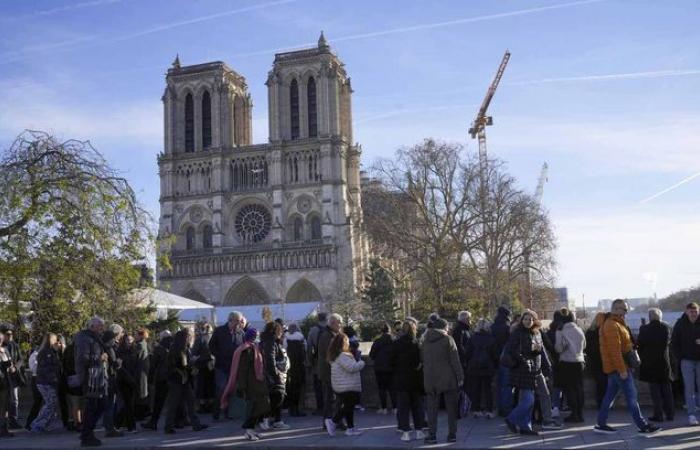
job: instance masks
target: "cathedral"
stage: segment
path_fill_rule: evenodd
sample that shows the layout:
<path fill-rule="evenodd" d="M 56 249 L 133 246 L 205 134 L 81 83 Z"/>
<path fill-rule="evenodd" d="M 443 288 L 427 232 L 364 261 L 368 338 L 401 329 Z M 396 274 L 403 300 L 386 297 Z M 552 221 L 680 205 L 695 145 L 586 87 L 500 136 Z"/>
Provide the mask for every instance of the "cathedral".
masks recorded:
<path fill-rule="evenodd" d="M 360 146 L 353 143 L 351 98 L 352 90 L 344 65 L 332 51 L 321 32 L 317 47 L 277 54 L 267 78 L 269 121 L 268 143 L 252 144 L 252 103 L 245 78 L 221 61 L 182 66 L 178 57 L 167 72 L 164 96 L 164 151 L 158 157 L 160 184 L 159 236 L 168 236 L 171 268 L 159 267 L 159 285 L 172 292 L 195 300 L 224 306 L 334 301 L 361 285 L 368 258 L 368 244 L 363 232 L 360 177 Z"/>

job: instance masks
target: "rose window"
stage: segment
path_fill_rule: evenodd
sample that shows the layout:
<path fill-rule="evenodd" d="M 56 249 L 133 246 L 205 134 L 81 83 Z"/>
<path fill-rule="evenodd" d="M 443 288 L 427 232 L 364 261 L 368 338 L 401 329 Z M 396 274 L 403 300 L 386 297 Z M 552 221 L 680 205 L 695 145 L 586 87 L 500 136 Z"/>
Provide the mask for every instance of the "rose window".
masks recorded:
<path fill-rule="evenodd" d="M 247 243 L 252 243 L 259 242 L 265 239 L 269 232 L 271 227 L 271 216 L 268 210 L 263 206 L 255 204 L 247 205 L 240 209 L 236 216 L 234 224 L 236 232 L 241 239 Z"/>

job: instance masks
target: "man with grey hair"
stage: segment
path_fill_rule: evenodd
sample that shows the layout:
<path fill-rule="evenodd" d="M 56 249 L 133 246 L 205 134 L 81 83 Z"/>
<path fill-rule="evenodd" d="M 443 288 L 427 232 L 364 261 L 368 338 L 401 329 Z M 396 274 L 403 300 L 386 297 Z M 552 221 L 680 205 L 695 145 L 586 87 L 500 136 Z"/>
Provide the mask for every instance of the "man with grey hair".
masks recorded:
<path fill-rule="evenodd" d="M 673 420 L 675 408 L 671 384 L 672 380 L 672 373 L 669 353 L 672 334 L 672 328 L 662 320 L 663 315 L 661 309 L 651 307 L 648 311 L 649 323 L 640 327 L 637 343 L 641 361 L 639 373 L 639 379 L 649 384 L 654 409 L 654 413 L 648 420 L 662 423 L 665 414 L 666 420 Z"/>
<path fill-rule="evenodd" d="M 325 419 L 329 419 L 335 416 L 337 406 L 335 400 L 335 396 L 331 382 L 331 367 L 327 359 L 328 348 L 333 338 L 340 332 L 343 322 L 342 316 L 338 314 L 331 314 L 326 327 L 320 330 L 318 338 L 318 349 L 317 368 L 322 385 L 323 397 L 323 416 L 324 420 L 321 425 L 325 428 Z"/>
<path fill-rule="evenodd" d="M 82 447 L 101 446 L 101 441 L 94 435 L 94 429 L 106 406 L 106 399 L 109 386 L 107 368 L 109 357 L 102 342 L 102 335 L 104 331 L 104 320 L 96 316 L 88 321 L 87 328 L 79 332 L 75 338 L 75 371 L 82 386 L 82 390 L 85 401 L 85 406 L 83 418 L 83 428 L 80 436 Z"/>
<path fill-rule="evenodd" d="M 209 342 L 209 349 L 215 361 L 215 378 L 217 397 L 219 400 L 228 381 L 233 355 L 236 349 L 243 343 L 245 332 L 247 328 L 247 322 L 243 314 L 238 311 L 233 311 L 229 314 L 227 323 L 220 326 L 215 329 Z M 215 408 L 213 415 L 214 420 L 219 420 L 220 414 L 219 408 Z M 223 416 L 227 417 L 226 411 Z"/>

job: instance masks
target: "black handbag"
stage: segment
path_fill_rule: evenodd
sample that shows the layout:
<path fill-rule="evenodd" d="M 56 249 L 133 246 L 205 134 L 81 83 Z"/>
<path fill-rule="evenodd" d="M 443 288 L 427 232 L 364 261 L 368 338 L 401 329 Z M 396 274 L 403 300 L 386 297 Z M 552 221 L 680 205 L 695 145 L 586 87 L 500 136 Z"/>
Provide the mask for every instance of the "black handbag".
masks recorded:
<path fill-rule="evenodd" d="M 634 348 L 628 352 L 624 353 L 623 356 L 625 362 L 628 367 L 632 369 L 638 369 L 641 365 L 641 361 L 640 357 L 638 353 Z"/>

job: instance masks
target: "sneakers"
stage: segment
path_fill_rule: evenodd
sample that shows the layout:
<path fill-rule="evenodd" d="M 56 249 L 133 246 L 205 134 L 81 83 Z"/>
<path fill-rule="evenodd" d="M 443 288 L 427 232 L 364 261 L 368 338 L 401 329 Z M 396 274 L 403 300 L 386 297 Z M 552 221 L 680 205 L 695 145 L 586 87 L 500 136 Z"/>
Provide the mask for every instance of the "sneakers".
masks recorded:
<path fill-rule="evenodd" d="M 411 433 L 408 431 L 404 431 L 400 439 L 405 442 L 407 442 L 411 441 Z"/>
<path fill-rule="evenodd" d="M 521 435 L 526 435 L 539 436 L 539 432 L 529 428 L 524 428 L 519 430 Z"/>
<path fill-rule="evenodd" d="M 651 435 L 656 433 L 660 431 L 662 429 L 661 428 L 655 425 L 647 424 L 646 426 L 639 430 L 639 433 L 642 434 Z"/>
<path fill-rule="evenodd" d="M 698 420 L 695 415 L 689 415 L 688 418 L 688 424 L 691 426 L 696 426 L 699 424 Z"/>
<path fill-rule="evenodd" d="M 456 435 L 448 435 L 447 440 L 448 443 L 455 443 L 457 440 Z"/>
<path fill-rule="evenodd" d="M 416 430 L 415 435 L 416 440 L 425 439 L 425 434 L 420 430 Z"/>
<path fill-rule="evenodd" d="M 594 427 L 594 431 L 595 433 L 611 435 L 612 434 L 616 434 L 617 430 L 607 425 L 595 425 Z"/>
<path fill-rule="evenodd" d="M 260 440 L 260 438 L 258 434 L 252 429 L 246 429 L 244 435 L 246 439 L 252 441 L 256 441 Z"/>
<path fill-rule="evenodd" d="M 380 409 L 376 412 L 381 415 L 385 415 L 388 414 L 388 410 L 386 409 Z"/>
<path fill-rule="evenodd" d="M 551 413 L 552 417 L 559 417 L 560 415 L 560 410 L 558 407 L 554 407 L 551 409 Z"/>
<path fill-rule="evenodd" d="M 273 422 L 272 427 L 273 429 L 277 429 L 284 430 L 292 428 L 287 424 L 282 421 L 279 421 L 274 423 Z"/>
<path fill-rule="evenodd" d="M 269 418 L 264 418 L 259 424 L 260 429 L 264 431 L 266 431 L 270 430 L 271 426 L 270 425 Z"/>
<path fill-rule="evenodd" d="M 119 431 L 120 430 L 112 429 L 114 430 L 110 430 L 105 433 L 105 437 L 110 438 L 119 438 L 124 436 L 123 432 Z M 155 426 L 153 429 L 155 430 Z"/>
<path fill-rule="evenodd" d="M 197 432 L 205 430 L 210 426 L 207 424 L 197 424 L 192 427 L 193 431 Z"/>
<path fill-rule="evenodd" d="M 483 413 L 480 411 L 475 411 L 473 414 L 472 418 L 479 418 L 483 417 Z"/>
<path fill-rule="evenodd" d="M 494 413 L 490 412 L 486 412 L 484 415 L 485 418 L 489 419 L 489 420 L 494 418 L 495 417 Z"/>
<path fill-rule="evenodd" d="M 542 427 L 543 430 L 559 430 L 563 428 L 562 424 L 553 420 L 551 421 L 543 422 Z"/>
<path fill-rule="evenodd" d="M 353 427 L 354 428 L 349 428 L 345 431 L 345 435 L 348 436 L 358 436 L 362 434 L 362 431 L 359 430 Z"/>
<path fill-rule="evenodd" d="M 331 419 L 325 419 L 324 421 L 326 429 L 326 430 L 330 436 L 335 436 L 335 432 L 337 427 L 336 423 Z"/>
<path fill-rule="evenodd" d="M 435 436 L 429 435 L 424 438 L 424 444 L 429 445 L 437 444 L 437 440 Z"/>

